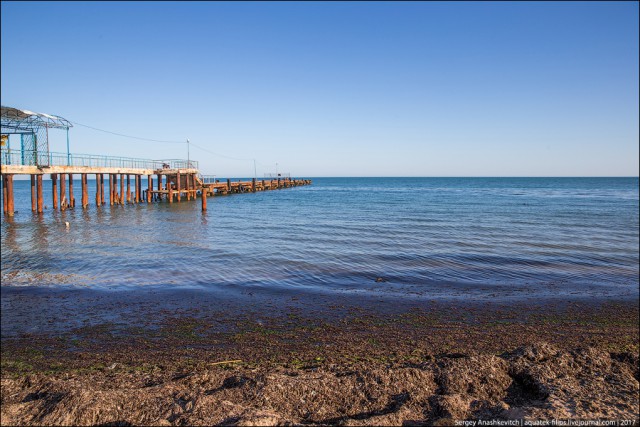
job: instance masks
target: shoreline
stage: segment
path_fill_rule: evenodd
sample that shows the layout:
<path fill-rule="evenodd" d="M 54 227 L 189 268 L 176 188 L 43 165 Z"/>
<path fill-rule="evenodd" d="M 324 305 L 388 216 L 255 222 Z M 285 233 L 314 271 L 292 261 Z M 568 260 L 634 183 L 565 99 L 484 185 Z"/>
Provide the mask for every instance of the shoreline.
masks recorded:
<path fill-rule="evenodd" d="M 391 299 L 338 298 L 314 295 L 249 296 L 221 299 L 205 298 L 203 292 L 182 292 L 176 300 L 167 293 L 133 293 L 106 292 L 100 299 L 95 292 L 46 292 L 34 300 L 31 318 L 11 310 L 9 294 L 18 301 L 34 296 L 34 292 L 12 292 L 3 287 L 2 381 L 3 423 L 12 424 L 94 424 L 98 423 L 271 425 L 275 424 L 414 425 L 450 424 L 454 420 L 492 418 L 637 418 L 638 396 L 639 309 L 636 298 L 620 301 L 569 299 L 538 301 L 464 303 L 440 301 L 401 304 Z M 7 327 L 24 327 L 29 321 L 44 324 L 67 315 L 67 328 L 6 334 Z"/>

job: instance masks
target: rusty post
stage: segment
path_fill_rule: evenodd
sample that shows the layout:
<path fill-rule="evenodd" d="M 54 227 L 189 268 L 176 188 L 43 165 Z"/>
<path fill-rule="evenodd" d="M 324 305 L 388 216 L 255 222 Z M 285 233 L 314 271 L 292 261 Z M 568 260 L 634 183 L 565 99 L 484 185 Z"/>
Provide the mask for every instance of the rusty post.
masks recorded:
<path fill-rule="evenodd" d="M 136 184 L 135 182 L 136 190 L 136 194 L 135 199 L 134 199 L 136 203 L 140 203 L 140 175 L 136 175 L 135 178 Z"/>
<path fill-rule="evenodd" d="M 131 203 L 131 199 L 130 182 L 130 176 L 128 173 L 126 176 L 126 201 L 127 203 Z"/>
<path fill-rule="evenodd" d="M 151 203 L 152 197 L 151 199 L 152 195 L 151 191 L 153 190 L 153 180 L 152 175 L 148 175 L 148 180 L 147 199 L 147 203 Z"/>
<path fill-rule="evenodd" d="M 57 174 L 51 174 L 52 188 L 53 209 L 55 210 L 58 208 L 58 204 L 57 183 Z"/>
<path fill-rule="evenodd" d="M 88 191 L 87 187 L 88 183 L 87 174 L 81 174 L 81 194 L 82 192 L 81 200 L 82 208 L 85 209 L 88 207 Z"/>
<path fill-rule="evenodd" d="M 125 196 L 124 187 L 124 174 L 121 174 L 120 177 L 120 187 L 119 204 L 123 205 L 124 203 Z"/>
<path fill-rule="evenodd" d="M 7 202 L 8 198 L 7 189 L 7 179 L 6 174 L 2 174 L 1 177 L 2 177 L 3 197 L 3 213 L 6 214 L 7 212 Z"/>
<path fill-rule="evenodd" d="M 74 206 L 75 208 L 75 201 L 73 191 L 73 174 L 68 174 L 69 184 L 69 197 L 68 206 L 73 208 Z"/>
<path fill-rule="evenodd" d="M 109 202 L 112 207 L 114 203 L 114 176 L 113 174 L 109 174 Z"/>
<path fill-rule="evenodd" d="M 35 179 L 35 175 L 31 174 L 30 176 L 31 184 L 31 199 L 32 211 L 36 212 L 36 196 Z"/>
<path fill-rule="evenodd" d="M 207 209 L 207 189 L 204 185 L 202 188 L 202 211 L 206 211 Z"/>
<path fill-rule="evenodd" d="M 86 207 L 86 194 L 85 196 L 86 190 L 86 184 L 85 180 L 86 174 L 80 174 L 81 182 L 81 206 L 84 210 Z"/>
<path fill-rule="evenodd" d="M 227 179 L 227 190 L 230 194 L 231 190 L 231 183 L 230 179 Z"/>
<path fill-rule="evenodd" d="M 68 204 L 66 196 L 66 178 L 65 174 L 60 174 L 60 183 L 59 187 L 60 197 L 60 207 L 61 211 L 65 210 Z"/>
<path fill-rule="evenodd" d="M 6 201 L 6 205 L 7 213 L 10 217 L 14 215 L 14 200 L 13 179 L 13 175 L 9 173 L 6 177 L 5 186 L 6 184 L 6 194 L 7 196 Z"/>
<path fill-rule="evenodd" d="M 37 212 L 42 214 L 43 210 L 43 175 L 37 175 L 36 180 L 37 178 Z"/>
<path fill-rule="evenodd" d="M 177 201 L 180 202 L 181 200 L 181 176 L 179 172 L 179 170 L 176 174 L 176 183 L 177 197 Z"/>
<path fill-rule="evenodd" d="M 96 174 L 95 176 L 96 186 L 96 194 L 95 196 L 96 206 L 100 206 L 101 202 L 100 197 L 100 174 Z"/>
<path fill-rule="evenodd" d="M 169 175 L 167 175 L 167 183 L 166 185 L 168 189 L 168 194 L 169 202 L 172 203 L 173 201 L 173 190 L 169 177 Z"/>
<path fill-rule="evenodd" d="M 98 205 L 99 206 L 103 205 L 105 203 L 104 190 L 104 175 L 102 174 L 98 174 L 97 176 L 96 174 L 97 183 L 97 187 L 98 185 L 97 192 L 100 194 L 96 194 Z"/>
<path fill-rule="evenodd" d="M 191 198 L 191 192 L 190 194 L 191 185 L 190 187 L 191 174 L 187 174 L 186 177 L 186 192 L 187 200 L 190 200 Z"/>
<path fill-rule="evenodd" d="M 252 178 L 252 192 L 256 192 L 256 178 Z"/>

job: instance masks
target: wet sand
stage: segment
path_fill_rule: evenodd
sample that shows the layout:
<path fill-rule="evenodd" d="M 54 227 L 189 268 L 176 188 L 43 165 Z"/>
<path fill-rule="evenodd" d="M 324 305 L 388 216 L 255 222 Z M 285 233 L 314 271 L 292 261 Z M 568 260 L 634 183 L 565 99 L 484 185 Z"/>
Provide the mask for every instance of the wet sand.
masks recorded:
<path fill-rule="evenodd" d="M 638 388 L 639 312 L 637 299 L 586 298 L 579 295 L 559 298 L 472 300 L 414 300 L 381 295 L 335 295 L 252 292 L 219 294 L 200 290 L 99 291 L 86 289 L 21 288 L 2 286 L 2 424 L 166 424 L 224 424 L 247 425 L 299 424 L 388 425 L 446 425 L 463 419 L 638 418 Z"/>

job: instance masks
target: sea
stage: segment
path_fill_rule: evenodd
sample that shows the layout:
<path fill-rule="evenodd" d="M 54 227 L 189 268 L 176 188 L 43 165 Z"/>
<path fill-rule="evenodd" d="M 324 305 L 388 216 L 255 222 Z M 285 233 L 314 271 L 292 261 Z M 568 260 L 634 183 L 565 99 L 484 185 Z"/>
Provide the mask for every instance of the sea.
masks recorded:
<path fill-rule="evenodd" d="M 208 198 L 208 209 L 202 212 L 200 200 L 175 203 L 161 202 L 95 207 L 95 181 L 89 181 L 89 209 L 81 209 L 79 180 L 73 181 L 77 207 L 62 212 L 51 208 L 51 180 L 44 179 L 45 211 L 41 216 L 31 212 L 30 181 L 14 180 L 16 215 L 0 219 L 2 288 L 94 289 L 108 292 L 168 289 L 176 291 L 197 289 L 215 294 L 268 293 L 370 296 L 413 300 L 430 299 L 464 299 L 477 301 L 570 298 L 639 299 L 639 178 L 312 178 L 312 185 L 278 190 Z"/>

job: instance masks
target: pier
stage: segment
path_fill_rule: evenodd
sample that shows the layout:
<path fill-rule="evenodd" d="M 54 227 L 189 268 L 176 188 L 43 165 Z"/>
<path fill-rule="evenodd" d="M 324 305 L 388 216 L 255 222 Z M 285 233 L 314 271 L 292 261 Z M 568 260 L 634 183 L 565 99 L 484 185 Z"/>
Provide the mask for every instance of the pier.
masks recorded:
<path fill-rule="evenodd" d="M 73 186 L 74 176 L 80 176 L 80 206 L 86 210 L 90 204 L 88 193 L 88 177 L 95 175 L 95 205 L 99 207 L 108 203 L 110 206 L 165 201 L 170 203 L 194 200 L 200 195 L 202 210 L 207 210 L 207 197 L 288 188 L 312 184 L 310 179 L 293 179 L 288 176 L 259 180 L 255 177 L 249 181 L 218 180 L 200 173 L 197 161 L 172 159 L 166 160 L 152 160 L 110 156 L 49 152 L 48 129 L 61 129 L 67 131 L 67 146 L 69 129 L 74 125 L 61 117 L 2 106 L 2 145 L 0 149 L 0 173 L 2 177 L 3 214 L 10 216 L 14 215 L 14 175 L 29 175 L 31 182 L 31 210 L 36 213 L 42 213 L 44 208 L 43 177 L 49 174 L 52 184 L 51 206 L 55 209 L 65 210 L 75 208 L 77 203 Z M 8 134 L 20 134 L 20 150 L 10 149 Z M 105 180 L 108 180 L 109 194 L 105 195 Z M 143 191 L 143 180 L 148 184 Z"/>

